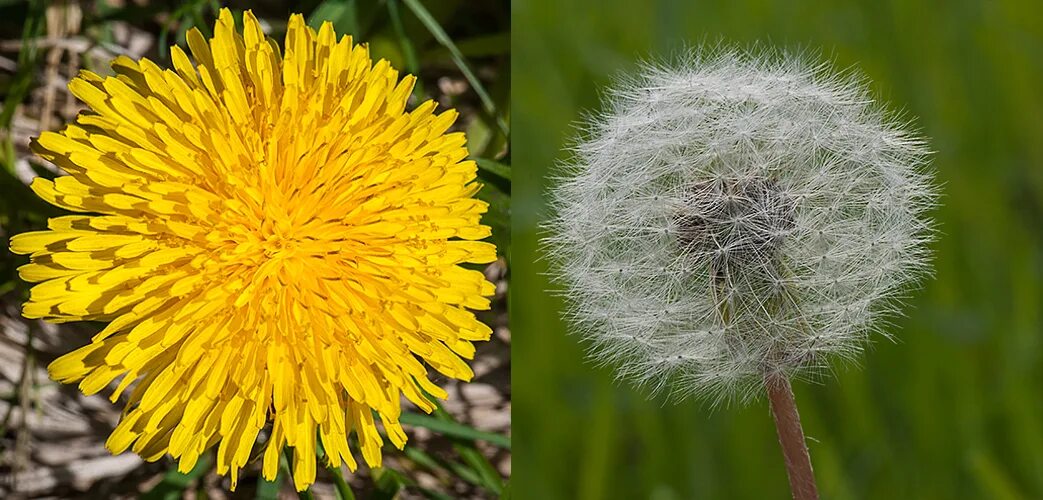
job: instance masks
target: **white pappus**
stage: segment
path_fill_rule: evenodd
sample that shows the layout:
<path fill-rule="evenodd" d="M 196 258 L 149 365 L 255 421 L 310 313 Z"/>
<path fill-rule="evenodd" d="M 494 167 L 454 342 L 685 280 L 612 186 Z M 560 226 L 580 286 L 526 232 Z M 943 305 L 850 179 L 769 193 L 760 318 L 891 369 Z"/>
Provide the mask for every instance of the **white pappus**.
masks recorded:
<path fill-rule="evenodd" d="M 677 64 L 645 65 L 638 74 L 617 83 L 606 95 L 605 111 L 589 118 L 572 160 L 561 166 L 549 199 L 553 214 L 545 224 L 544 250 L 568 306 L 566 317 L 587 342 L 590 358 L 616 367 L 618 378 L 679 396 L 704 395 L 715 401 L 750 395 L 768 372 L 796 376 L 827 365 L 830 356 L 853 357 L 897 309 L 902 292 L 927 273 L 932 224 L 926 213 L 937 200 L 924 140 L 872 100 L 863 78 L 851 73 L 836 74 L 829 65 L 814 63 L 809 57 L 769 51 L 718 49 L 696 51 Z"/>

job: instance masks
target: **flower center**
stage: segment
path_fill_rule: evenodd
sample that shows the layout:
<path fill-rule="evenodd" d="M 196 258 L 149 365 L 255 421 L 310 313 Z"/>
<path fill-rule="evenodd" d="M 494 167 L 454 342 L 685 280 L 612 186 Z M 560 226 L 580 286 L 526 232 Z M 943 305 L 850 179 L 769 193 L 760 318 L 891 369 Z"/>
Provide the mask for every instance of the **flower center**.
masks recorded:
<path fill-rule="evenodd" d="M 279 234 L 273 234 L 266 237 L 264 252 L 265 256 L 271 259 L 286 258 L 291 258 L 296 254 L 300 243 L 297 239 Z"/>
<path fill-rule="evenodd" d="M 762 269 L 767 266 L 774 268 L 780 246 L 785 236 L 794 226 L 795 200 L 773 180 L 761 177 L 747 177 L 700 182 L 692 185 L 686 191 L 684 208 L 675 218 L 678 230 L 678 241 L 684 252 L 701 259 L 709 258 L 712 263 L 714 274 L 718 276 L 729 274 L 742 269 Z"/>

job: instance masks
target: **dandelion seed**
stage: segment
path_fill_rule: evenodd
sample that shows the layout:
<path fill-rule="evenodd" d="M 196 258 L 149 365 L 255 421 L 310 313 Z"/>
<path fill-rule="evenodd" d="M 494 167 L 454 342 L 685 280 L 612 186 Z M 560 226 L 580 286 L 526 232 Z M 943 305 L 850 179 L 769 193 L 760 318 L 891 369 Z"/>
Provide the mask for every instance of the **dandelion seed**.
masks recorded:
<path fill-rule="evenodd" d="M 588 343 L 590 358 L 616 367 L 618 378 L 682 397 L 696 395 L 715 401 L 749 398 L 762 385 L 789 387 L 788 378 L 825 367 L 831 357 L 852 358 L 888 316 L 897 312 L 900 293 L 926 273 L 932 222 L 924 215 L 935 201 L 924 142 L 873 103 L 861 79 L 831 74 L 829 68 L 792 55 L 716 49 L 700 52 L 676 67 L 649 65 L 635 78 L 621 82 L 609 92 L 605 112 L 592 118 L 570 164 L 564 165 L 550 197 L 554 215 L 547 223 L 545 243 L 554 277 L 568 302 L 567 317 Z"/>
<path fill-rule="evenodd" d="M 179 47 L 172 47 L 173 70 L 163 70 L 149 60 L 115 59 L 113 78 L 84 71 L 70 83 L 70 90 L 91 108 L 59 133 L 43 132 L 32 149 L 71 175 L 34 181 L 31 187 L 45 201 L 80 214 L 51 218 L 48 230 L 17 235 L 10 241 L 13 252 L 31 255 L 31 262 L 18 270 L 24 280 L 35 283 L 23 315 L 58 322 L 85 320 L 109 322 L 90 344 L 56 360 L 48 369 L 55 381 L 78 382 L 83 393 L 94 394 L 122 376 L 112 402 L 137 379 L 122 418 L 106 444 L 116 454 L 129 448 L 149 461 L 170 453 L 186 473 L 206 449 L 217 444 L 217 472 L 231 475 L 233 489 L 261 428 L 271 425 L 263 460 L 263 477 L 274 480 L 282 447 L 295 447 L 294 482 L 301 491 L 315 480 L 317 436 L 332 466 L 357 467 L 347 440 L 355 432 L 366 463 L 380 466 L 382 441 L 373 413 L 377 412 L 388 439 L 400 449 L 407 440 L 399 421 L 401 395 L 428 412 L 433 409 L 424 392 L 443 398 L 447 393 L 429 380 L 426 364 L 445 376 L 468 380 L 474 341 L 487 340 L 492 332 L 468 310 L 488 308 L 494 288 L 478 271 L 461 268 L 460 263 L 489 263 L 497 257 L 480 218 L 487 205 L 474 198 L 476 165 L 468 160 L 462 133 L 445 133 L 456 117 L 454 110 L 435 115 L 432 100 L 405 111 L 415 77 L 399 77 L 384 59 L 373 65 L 366 47 L 336 36 L 329 21 L 316 32 L 298 15 L 291 16 L 282 54 L 249 10 L 244 15 L 244 33 L 237 34 L 230 11 L 223 9 L 209 42 L 195 28 L 186 34 L 195 65 Z"/>

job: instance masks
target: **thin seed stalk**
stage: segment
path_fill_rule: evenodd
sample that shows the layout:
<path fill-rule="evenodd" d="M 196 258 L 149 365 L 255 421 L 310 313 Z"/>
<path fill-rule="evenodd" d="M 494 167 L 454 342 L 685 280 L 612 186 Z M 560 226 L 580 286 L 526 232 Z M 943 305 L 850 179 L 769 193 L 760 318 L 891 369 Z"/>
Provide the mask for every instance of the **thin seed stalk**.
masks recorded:
<path fill-rule="evenodd" d="M 776 428 L 786 467 L 792 494 L 794 500 L 817 500 L 819 497 L 808 450 L 791 385 L 785 374 L 778 372 L 773 372 L 765 375 L 764 379 Z"/>

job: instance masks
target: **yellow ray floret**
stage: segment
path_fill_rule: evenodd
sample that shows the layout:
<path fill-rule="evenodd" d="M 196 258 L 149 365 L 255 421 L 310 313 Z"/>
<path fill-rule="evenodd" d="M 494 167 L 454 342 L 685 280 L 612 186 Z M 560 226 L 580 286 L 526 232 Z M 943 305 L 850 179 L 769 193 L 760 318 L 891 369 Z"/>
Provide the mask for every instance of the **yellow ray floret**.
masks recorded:
<path fill-rule="evenodd" d="M 262 428 L 268 427 L 262 474 L 274 479 L 282 446 L 295 447 L 295 485 L 301 490 L 314 481 L 317 438 L 333 465 L 357 466 L 347 443 L 354 432 L 366 463 L 380 466 L 382 438 L 375 425 L 375 410 L 391 443 L 402 448 L 406 439 L 398 422 L 401 396 L 430 411 L 424 392 L 444 398 L 445 392 L 428 380 L 428 368 L 465 381 L 473 375 L 463 359 L 474 355 L 473 341 L 487 340 L 491 331 L 468 310 L 488 308 L 493 287 L 479 272 L 459 267 L 464 263 L 489 263 L 497 257 L 480 218 L 487 206 L 476 198 L 476 165 L 468 160 L 462 133 L 446 133 L 456 116 L 452 110 L 435 114 L 433 101 L 405 110 L 415 78 L 402 77 L 383 60 L 373 64 L 366 47 L 335 36 L 330 22 L 313 31 L 298 14 L 290 18 L 282 53 L 247 10 L 242 35 L 236 32 L 230 11 L 222 10 L 210 41 L 193 29 L 187 36 L 191 57 L 178 47 L 172 48 L 173 69 L 163 69 L 148 60 L 115 59 L 111 78 L 84 71 L 68 87 L 91 108 L 61 132 L 45 132 L 32 143 L 35 152 L 70 173 L 53 181 L 37 178 L 30 187 L 47 202 L 79 214 L 52 218 L 48 230 L 21 234 L 11 239 L 11 250 L 32 257 L 19 271 L 24 280 L 36 282 L 23 315 L 54 321 L 94 320 L 109 323 L 88 345 L 57 359 L 48 370 L 60 382 L 78 382 L 84 393 L 93 394 L 119 379 L 113 402 L 135 381 L 124 416 L 106 444 L 115 454 L 130 448 L 150 461 L 169 453 L 188 472 L 204 451 L 216 444 L 217 470 L 236 481 Z"/>

